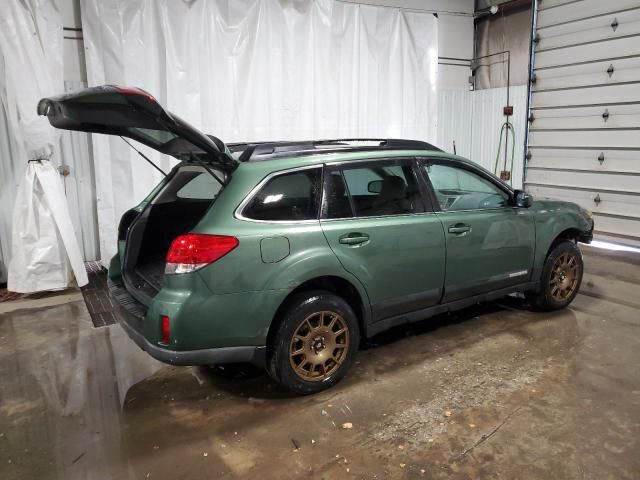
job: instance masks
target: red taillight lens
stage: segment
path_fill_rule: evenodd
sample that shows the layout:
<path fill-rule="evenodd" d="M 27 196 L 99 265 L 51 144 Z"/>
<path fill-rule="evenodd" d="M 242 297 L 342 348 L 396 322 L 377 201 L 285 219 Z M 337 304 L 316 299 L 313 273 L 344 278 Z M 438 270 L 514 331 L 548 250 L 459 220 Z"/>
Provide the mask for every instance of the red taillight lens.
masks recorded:
<path fill-rule="evenodd" d="M 238 246 L 239 242 L 237 238 L 230 236 L 199 234 L 187 234 L 178 237 L 173 241 L 167 255 L 167 265 L 164 273 L 184 273 L 196 270 L 216 261 L 231 251 Z"/>
<path fill-rule="evenodd" d="M 170 318 L 165 315 L 160 315 L 161 323 L 161 343 L 168 345 L 170 344 Z"/>
<path fill-rule="evenodd" d="M 135 87 L 114 87 L 119 93 L 127 95 L 136 95 L 143 96 L 153 102 L 156 102 L 155 98 L 147 92 L 139 88 Z"/>

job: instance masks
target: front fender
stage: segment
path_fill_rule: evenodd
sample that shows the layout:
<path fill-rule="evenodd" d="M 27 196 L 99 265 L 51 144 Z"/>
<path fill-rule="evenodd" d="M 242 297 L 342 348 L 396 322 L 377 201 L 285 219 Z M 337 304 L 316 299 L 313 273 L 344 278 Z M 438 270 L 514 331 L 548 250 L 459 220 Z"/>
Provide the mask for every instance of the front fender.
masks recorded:
<path fill-rule="evenodd" d="M 587 235 L 591 232 L 593 225 L 592 221 L 585 216 L 577 205 L 569 202 L 549 201 L 535 201 L 533 207 L 535 210 L 536 250 L 534 264 L 534 268 L 541 269 L 547 256 L 549 250 L 554 241 L 562 234 L 568 230 L 573 230 L 582 235 Z"/>

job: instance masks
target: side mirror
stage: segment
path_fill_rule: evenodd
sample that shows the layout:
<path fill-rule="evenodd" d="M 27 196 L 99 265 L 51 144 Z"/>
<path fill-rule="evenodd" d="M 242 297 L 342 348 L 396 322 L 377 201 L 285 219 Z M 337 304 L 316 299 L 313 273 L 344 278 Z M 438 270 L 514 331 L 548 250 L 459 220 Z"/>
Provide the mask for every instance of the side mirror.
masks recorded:
<path fill-rule="evenodd" d="M 370 181 L 368 184 L 368 192 L 377 194 L 381 193 L 382 190 L 383 180 L 373 180 L 375 181 Z"/>
<path fill-rule="evenodd" d="M 528 193 L 521 190 L 515 190 L 514 194 L 516 206 L 523 208 L 530 208 L 533 203 L 533 196 Z"/>

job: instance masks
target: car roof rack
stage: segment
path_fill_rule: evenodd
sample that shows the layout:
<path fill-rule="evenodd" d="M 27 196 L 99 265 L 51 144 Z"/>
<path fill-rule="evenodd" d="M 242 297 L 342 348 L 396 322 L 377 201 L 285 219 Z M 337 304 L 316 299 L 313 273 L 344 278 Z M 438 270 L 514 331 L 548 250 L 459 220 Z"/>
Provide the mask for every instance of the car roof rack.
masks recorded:
<path fill-rule="evenodd" d="M 283 156 L 283 154 L 292 154 L 305 155 L 317 153 L 330 153 L 344 151 L 363 151 L 397 149 L 440 151 L 442 150 L 427 142 L 417 140 L 401 139 L 348 138 L 333 139 L 298 141 L 256 142 L 231 143 L 226 145 L 232 153 L 239 154 L 238 160 L 241 162 L 254 161 Z"/>

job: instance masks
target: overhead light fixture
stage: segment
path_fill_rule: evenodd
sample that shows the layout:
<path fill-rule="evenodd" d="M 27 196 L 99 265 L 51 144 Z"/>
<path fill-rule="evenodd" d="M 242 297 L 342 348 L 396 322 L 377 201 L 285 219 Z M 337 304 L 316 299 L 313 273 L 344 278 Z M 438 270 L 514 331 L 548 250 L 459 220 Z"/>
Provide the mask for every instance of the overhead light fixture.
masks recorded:
<path fill-rule="evenodd" d="M 498 12 L 498 6 L 496 5 L 494 5 L 490 7 L 490 12 L 493 16 L 494 15 Z"/>

